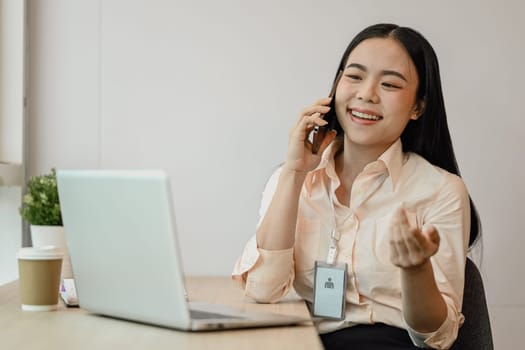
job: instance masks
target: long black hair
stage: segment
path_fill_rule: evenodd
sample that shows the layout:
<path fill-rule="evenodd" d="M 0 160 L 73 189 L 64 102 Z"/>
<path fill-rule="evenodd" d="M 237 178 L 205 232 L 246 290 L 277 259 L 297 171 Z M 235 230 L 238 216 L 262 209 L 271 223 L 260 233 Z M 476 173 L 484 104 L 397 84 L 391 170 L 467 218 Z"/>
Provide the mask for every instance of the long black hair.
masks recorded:
<path fill-rule="evenodd" d="M 346 63 L 351 52 L 363 41 L 372 38 L 391 38 L 397 41 L 404 47 L 415 66 L 419 77 L 419 85 L 416 92 L 416 101 L 422 108 L 418 120 L 410 120 L 401 135 L 401 139 L 404 152 L 413 152 L 418 154 L 434 165 L 460 176 L 460 172 L 457 163 L 448 126 L 437 57 L 431 45 L 419 32 L 407 27 L 403 27 L 393 24 L 376 24 L 366 28 L 356 35 L 346 49 L 340 62 L 337 72 L 344 70 Z M 470 196 L 471 221 L 469 243 L 469 248 L 476 242 L 481 232 L 481 224 L 477 210 Z M 335 115 L 332 115 L 333 127 L 341 136 L 343 131 Z M 335 113 L 334 107 L 329 113 Z"/>

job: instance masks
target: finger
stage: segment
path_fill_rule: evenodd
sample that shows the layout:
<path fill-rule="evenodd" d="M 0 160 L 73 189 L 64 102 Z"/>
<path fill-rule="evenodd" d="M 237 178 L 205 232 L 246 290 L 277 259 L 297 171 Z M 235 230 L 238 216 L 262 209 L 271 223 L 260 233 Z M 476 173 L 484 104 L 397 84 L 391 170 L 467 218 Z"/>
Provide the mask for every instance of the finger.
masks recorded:
<path fill-rule="evenodd" d="M 399 217 L 398 215 L 399 221 L 399 225 L 400 225 L 402 229 L 402 233 L 405 233 L 409 231 L 410 227 L 410 225 L 408 219 L 407 212 L 403 207 L 399 207 L 401 208 L 398 208 Z"/>
<path fill-rule="evenodd" d="M 325 120 L 321 118 L 321 114 L 318 112 L 316 112 L 310 115 L 304 115 L 299 121 L 297 125 L 298 126 L 303 126 L 305 125 L 309 127 L 313 126 L 318 125 L 322 126 L 328 124 Z"/>
<path fill-rule="evenodd" d="M 420 239 L 425 240 L 419 228 L 411 228 L 408 236 L 405 240 L 405 244 L 407 245 L 409 252 L 408 256 L 408 260 L 411 266 L 415 266 L 419 265 L 427 259 L 429 255 L 427 253 L 424 249 L 425 245 L 420 244 Z"/>
<path fill-rule="evenodd" d="M 396 241 L 392 241 L 391 244 L 391 262 L 395 265 L 401 267 L 405 267 L 409 265 L 409 261 L 410 261 L 409 257 L 403 242 Z"/>
<path fill-rule="evenodd" d="M 412 239 L 415 232 L 414 229 L 416 229 L 415 227 L 411 227 L 408 217 L 408 213 L 406 209 L 405 210 L 402 203 L 401 205 L 397 210 L 397 215 L 398 223 L 402 237 L 405 241 L 411 240 Z"/>
<path fill-rule="evenodd" d="M 437 230 L 434 226 L 430 225 L 431 226 L 425 226 L 423 229 L 423 233 L 430 241 L 431 242 L 436 245 L 439 245 L 440 241 L 440 236 Z"/>
<path fill-rule="evenodd" d="M 423 251 L 423 245 L 420 243 L 424 243 L 424 238 L 421 232 L 418 228 L 411 228 L 406 235 L 405 233 L 404 239 L 407 245 L 412 251 L 419 252 Z"/>
<path fill-rule="evenodd" d="M 318 112 L 316 112 L 310 116 L 305 116 L 305 119 L 308 126 L 313 126 L 317 125 L 320 126 L 324 126 L 328 124 L 328 122 L 322 118 L 322 115 Z"/>
<path fill-rule="evenodd" d="M 391 229 L 391 241 L 396 252 L 396 254 L 400 260 L 405 260 L 408 254 L 408 250 L 405 244 L 401 230 L 401 226 L 399 223 L 400 218 L 398 215 L 394 215 L 392 224 Z"/>
<path fill-rule="evenodd" d="M 397 247 L 397 241 L 396 239 L 398 235 L 397 230 L 397 225 L 391 225 L 390 228 L 390 232 L 391 236 L 389 241 L 390 249 L 390 255 L 391 261 L 394 265 L 398 266 L 401 260 L 400 253 Z"/>
<path fill-rule="evenodd" d="M 413 228 L 411 234 L 412 241 L 417 245 L 420 251 L 424 251 L 424 247 L 426 246 L 427 240 L 427 239 L 421 230 L 416 228 Z"/>
<path fill-rule="evenodd" d="M 307 140 L 307 137 L 316 125 L 326 125 L 326 121 L 319 118 L 320 114 L 316 112 L 314 115 L 306 116 L 302 116 L 300 120 L 296 124 L 290 131 L 290 137 L 297 133 L 297 137 L 303 140 Z"/>
<path fill-rule="evenodd" d="M 328 106 L 331 102 L 333 98 L 331 97 L 323 97 L 325 98 L 318 99 L 316 102 L 316 104 Z"/>
<path fill-rule="evenodd" d="M 415 227 L 411 227 L 408 218 L 407 211 L 401 207 L 398 212 L 399 216 L 399 221 L 400 231 L 403 239 L 408 248 L 417 252 L 421 251 L 422 246 L 420 243 L 420 239 L 423 238 L 419 229 Z"/>
<path fill-rule="evenodd" d="M 302 110 L 300 114 L 299 113 L 298 121 L 307 116 L 311 116 L 315 113 L 320 113 L 318 114 L 323 115 L 329 112 L 331 108 L 328 106 L 318 104 L 314 104 Z"/>
<path fill-rule="evenodd" d="M 409 253 L 410 255 L 409 249 L 404 239 L 403 239 L 396 241 L 396 247 L 399 254 L 405 260 L 409 258 Z"/>
<path fill-rule="evenodd" d="M 311 135 L 312 130 L 314 130 L 317 126 L 321 127 L 329 124 L 325 120 L 321 119 L 319 113 L 315 113 L 311 116 L 305 116 L 296 128 L 300 133 L 304 131 L 304 135 L 300 134 L 299 136 L 305 140 L 312 141 L 314 135 Z"/>
<path fill-rule="evenodd" d="M 403 238 L 401 230 L 402 226 L 403 214 L 400 208 L 397 208 L 394 213 L 393 215 L 390 223 L 391 237 L 393 240 L 398 241 L 402 240 Z"/>
<path fill-rule="evenodd" d="M 325 131 L 324 130 L 320 130 L 316 128 L 324 126 L 328 123 L 327 122 L 320 118 L 318 113 L 315 114 L 309 117 L 305 118 L 305 123 L 306 123 L 305 127 L 305 131 L 306 135 L 310 135 L 310 133 L 314 130 L 316 130 L 316 136 L 320 135 L 318 134 Z"/>
<path fill-rule="evenodd" d="M 390 260 L 392 263 L 393 264 L 397 266 L 399 265 L 400 259 L 399 253 L 397 250 L 397 248 L 394 241 L 392 239 L 390 242 Z"/>

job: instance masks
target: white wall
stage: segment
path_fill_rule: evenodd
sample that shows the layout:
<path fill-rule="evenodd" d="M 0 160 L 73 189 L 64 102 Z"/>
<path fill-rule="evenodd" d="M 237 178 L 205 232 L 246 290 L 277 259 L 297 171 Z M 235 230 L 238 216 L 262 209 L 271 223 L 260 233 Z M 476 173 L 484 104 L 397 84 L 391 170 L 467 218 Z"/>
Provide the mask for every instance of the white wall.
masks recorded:
<path fill-rule="evenodd" d="M 16 254 L 21 245 L 22 231 L 22 223 L 18 211 L 21 201 L 23 178 L 24 173 L 23 164 L 23 155 L 24 111 L 23 107 L 24 85 L 24 1 L 16 0 L 0 0 L 0 284 L 16 279 L 18 275 Z"/>
<path fill-rule="evenodd" d="M 23 158 L 23 76 L 24 22 L 24 2 L 19 0 L 0 0 L 0 161 L 22 164 Z"/>
<path fill-rule="evenodd" d="M 262 2 L 195 0 L 180 1 L 72 0 L 29 0 L 30 67 L 30 171 L 34 174 L 54 168 L 164 168 L 171 176 L 185 267 L 187 274 L 227 275 L 247 239 L 254 233 L 260 192 L 268 175 L 284 157 L 287 134 L 300 109 L 328 92 L 336 66 L 345 47 L 356 32 L 372 22 L 387 21 L 415 27 L 429 39 L 439 55 L 450 126 L 461 171 L 479 210 L 484 226 L 484 255 L 483 268 L 497 348 L 507 348 L 517 343 L 520 330 L 525 331 L 517 322 L 525 315 L 525 283 L 522 278 L 521 250 L 525 243 L 520 217 L 525 211 L 523 182 L 525 167 L 516 151 L 525 148 L 522 105 L 525 79 L 524 6 L 520 1 L 432 1 L 409 0 L 385 1 L 287 1 L 271 0 Z"/>

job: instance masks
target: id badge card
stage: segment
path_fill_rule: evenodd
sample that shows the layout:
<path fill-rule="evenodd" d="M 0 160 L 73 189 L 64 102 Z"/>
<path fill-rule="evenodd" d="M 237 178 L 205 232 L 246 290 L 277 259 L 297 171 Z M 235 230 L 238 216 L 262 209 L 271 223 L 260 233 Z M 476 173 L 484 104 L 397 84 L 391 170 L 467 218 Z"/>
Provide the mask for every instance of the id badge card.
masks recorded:
<path fill-rule="evenodd" d="M 347 267 L 346 263 L 343 264 L 331 265 L 321 261 L 316 261 L 315 265 L 314 286 L 313 316 L 341 320 L 344 318 L 346 301 L 345 297 L 346 293 L 346 285 Z"/>

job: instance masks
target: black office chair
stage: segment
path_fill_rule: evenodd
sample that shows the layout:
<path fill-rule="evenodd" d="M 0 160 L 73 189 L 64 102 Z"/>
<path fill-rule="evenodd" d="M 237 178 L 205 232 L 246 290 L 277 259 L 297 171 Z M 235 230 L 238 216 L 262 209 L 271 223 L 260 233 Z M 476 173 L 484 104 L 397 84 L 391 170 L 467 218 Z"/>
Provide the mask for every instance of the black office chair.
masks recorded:
<path fill-rule="evenodd" d="M 462 313 L 465 315 L 465 322 L 459 330 L 458 337 L 451 350 L 493 350 L 494 348 L 488 310 L 482 278 L 480 273 L 476 265 L 467 257 L 465 273 L 465 282 Z"/>

